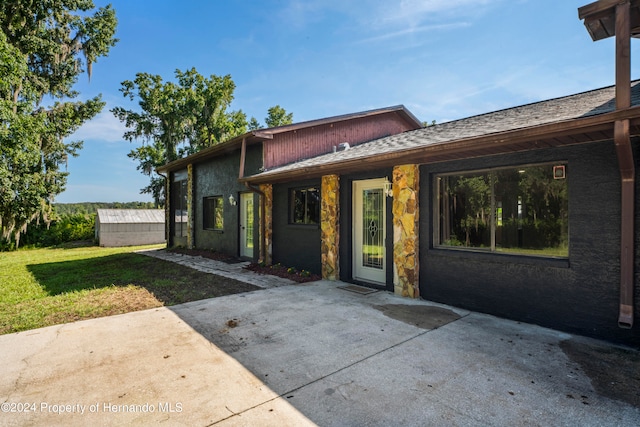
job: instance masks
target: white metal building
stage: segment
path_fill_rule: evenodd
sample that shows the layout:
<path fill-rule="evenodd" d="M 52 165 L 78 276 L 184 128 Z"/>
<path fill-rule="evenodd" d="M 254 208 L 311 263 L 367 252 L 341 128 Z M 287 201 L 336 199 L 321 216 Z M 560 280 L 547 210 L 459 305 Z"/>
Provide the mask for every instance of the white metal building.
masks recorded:
<path fill-rule="evenodd" d="M 143 245 L 148 244 L 165 243 L 165 211 L 154 209 L 98 209 L 97 212 L 95 228 L 95 234 L 100 246 L 109 247 Z"/>

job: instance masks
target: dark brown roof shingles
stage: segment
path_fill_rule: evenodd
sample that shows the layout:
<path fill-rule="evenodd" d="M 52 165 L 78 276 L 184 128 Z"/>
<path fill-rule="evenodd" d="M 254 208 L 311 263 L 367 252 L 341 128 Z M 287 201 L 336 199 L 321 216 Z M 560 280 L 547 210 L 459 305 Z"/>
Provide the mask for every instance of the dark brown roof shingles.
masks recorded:
<path fill-rule="evenodd" d="M 323 155 L 273 169 L 254 176 L 263 179 L 271 175 L 287 173 L 302 169 L 314 168 L 321 165 L 337 164 L 347 161 L 382 155 L 402 150 L 437 144 L 445 144 L 460 140 L 487 135 L 598 115 L 615 111 L 615 86 L 604 88 L 502 110 L 444 123 L 367 142 L 343 151 Z M 632 86 L 632 105 L 640 105 L 640 81 L 633 81 Z"/>

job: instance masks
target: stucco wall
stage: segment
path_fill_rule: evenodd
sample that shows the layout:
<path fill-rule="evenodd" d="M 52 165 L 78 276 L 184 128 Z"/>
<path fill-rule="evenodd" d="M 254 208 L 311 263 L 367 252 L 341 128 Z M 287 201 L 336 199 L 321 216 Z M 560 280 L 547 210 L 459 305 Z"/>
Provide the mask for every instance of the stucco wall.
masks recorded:
<path fill-rule="evenodd" d="M 422 166 L 420 172 L 423 182 L 420 198 L 420 293 L 423 298 L 483 312 L 572 332 L 623 341 L 640 343 L 640 328 L 625 330 L 617 327 L 620 274 L 620 175 L 613 141 L 593 144 L 453 162 Z M 567 171 L 569 202 L 569 260 L 557 260 L 500 254 L 478 253 L 433 248 L 433 178 L 436 173 L 479 169 L 550 161 L 568 161 Z M 640 324 L 638 313 L 640 294 L 638 283 L 638 265 L 636 265 L 636 325 Z M 640 217 L 636 207 L 636 237 Z"/>
<path fill-rule="evenodd" d="M 246 187 L 238 182 L 240 159 L 240 150 L 205 162 L 195 164 L 193 174 L 194 178 L 193 207 L 194 227 L 193 231 L 194 247 L 201 249 L 210 249 L 233 256 L 239 256 L 239 241 L 238 222 L 240 205 L 230 206 L 228 199 L 232 194 L 236 201 L 240 202 L 240 193 L 249 191 Z M 204 229 L 203 222 L 203 198 L 223 195 L 224 203 L 224 226 L 222 231 Z M 258 146 L 248 146 L 246 160 L 246 174 L 256 173 L 261 163 L 262 151 Z M 254 235 L 257 243 L 258 235 L 258 197 L 254 201 L 254 227 Z"/>

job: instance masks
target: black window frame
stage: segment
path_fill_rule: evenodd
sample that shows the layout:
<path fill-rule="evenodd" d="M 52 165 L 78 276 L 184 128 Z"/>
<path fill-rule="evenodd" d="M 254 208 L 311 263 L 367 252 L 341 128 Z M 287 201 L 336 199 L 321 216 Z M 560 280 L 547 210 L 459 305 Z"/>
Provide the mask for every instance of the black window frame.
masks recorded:
<path fill-rule="evenodd" d="M 319 227 L 320 223 L 321 189 L 317 186 L 299 187 L 289 188 L 289 214 L 288 221 L 289 225 Z M 311 196 L 316 193 L 318 196 Z"/>
<path fill-rule="evenodd" d="M 516 165 L 487 169 L 468 169 L 452 172 L 433 174 L 433 248 L 442 249 L 525 256 L 569 259 L 569 212 L 570 208 L 569 197 L 569 185 L 567 177 L 568 162 L 563 161 Z M 548 168 L 547 172 L 550 186 L 558 180 L 562 180 L 564 187 L 561 191 L 562 205 L 556 206 L 555 217 L 546 220 L 559 225 L 558 246 L 529 248 L 519 243 L 514 245 L 513 240 L 506 246 L 504 238 L 508 219 L 506 215 L 507 207 L 502 205 L 501 197 L 508 194 L 511 201 L 516 200 L 515 214 L 511 220 L 515 219 L 517 224 L 525 224 L 525 215 L 536 210 L 527 208 L 525 199 L 530 199 L 530 195 L 516 189 L 524 187 L 514 187 L 515 181 L 502 181 L 497 177 L 501 174 L 525 174 L 528 170 Z M 484 188 L 484 200 L 482 210 L 486 220 L 482 226 L 485 230 L 475 243 L 468 245 L 469 235 L 467 231 L 467 243 L 455 237 L 452 224 L 458 224 L 458 218 L 452 216 L 453 203 L 447 202 L 444 194 L 453 194 L 451 184 L 443 180 L 452 178 L 456 179 L 471 180 L 481 178 L 481 181 L 475 184 L 475 189 Z M 478 230 L 477 218 L 474 229 Z M 522 226 L 517 225 L 519 234 Z M 447 212 L 448 217 L 443 216 L 443 212 Z M 475 196 L 476 204 L 480 198 Z M 538 237 L 535 233 L 528 236 Z M 523 180 L 519 177 L 519 181 L 522 185 Z M 511 186 L 507 191 L 505 185 Z M 474 185 L 468 185 L 464 187 L 474 187 Z M 460 200 L 456 203 L 460 206 Z M 503 219 L 503 207 L 505 215 Z M 464 193 L 459 193 L 464 197 Z"/>
<path fill-rule="evenodd" d="M 203 197 L 203 230 L 224 231 L 224 197 L 220 194 L 215 196 Z M 220 209 L 219 218 L 221 222 L 219 225 L 216 220 L 216 211 Z"/>

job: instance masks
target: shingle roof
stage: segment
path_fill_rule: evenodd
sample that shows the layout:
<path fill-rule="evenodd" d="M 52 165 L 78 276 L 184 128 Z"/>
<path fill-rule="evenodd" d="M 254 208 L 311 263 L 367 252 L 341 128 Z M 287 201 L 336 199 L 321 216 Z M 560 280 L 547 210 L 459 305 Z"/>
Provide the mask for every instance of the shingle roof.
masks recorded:
<path fill-rule="evenodd" d="M 298 131 L 302 129 L 317 127 L 323 125 L 336 123 L 368 117 L 378 116 L 383 114 L 396 113 L 414 128 L 421 127 L 421 122 L 403 105 L 397 105 L 388 107 L 341 115 L 295 123 L 271 128 L 267 128 L 251 131 L 216 145 L 204 149 L 187 157 L 175 160 L 156 169 L 162 173 L 176 170 L 183 168 L 188 164 L 205 159 L 209 159 L 218 155 L 228 153 L 239 149 L 244 138 L 249 144 L 272 139 L 274 135 L 290 132 Z"/>
<path fill-rule="evenodd" d="M 165 211 L 158 209 L 97 209 L 97 218 L 101 224 L 112 223 L 164 223 L 165 219 Z"/>
<path fill-rule="evenodd" d="M 261 181 L 267 180 L 269 176 L 280 175 L 303 169 L 310 170 L 319 166 L 324 166 L 373 157 L 410 149 L 450 143 L 466 139 L 571 120 L 596 116 L 615 111 L 615 85 L 604 88 L 488 113 L 414 130 L 364 143 L 347 150 L 319 156 L 269 170 L 246 179 L 250 181 L 254 179 Z M 632 105 L 640 105 L 640 80 L 632 82 Z"/>

